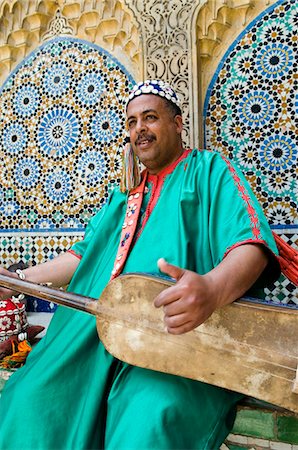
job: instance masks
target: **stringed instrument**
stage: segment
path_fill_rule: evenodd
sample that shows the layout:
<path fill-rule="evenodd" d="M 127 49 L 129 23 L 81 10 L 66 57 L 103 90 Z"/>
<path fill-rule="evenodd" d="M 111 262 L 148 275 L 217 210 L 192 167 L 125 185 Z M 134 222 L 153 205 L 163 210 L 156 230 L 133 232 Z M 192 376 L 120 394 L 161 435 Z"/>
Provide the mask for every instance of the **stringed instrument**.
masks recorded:
<path fill-rule="evenodd" d="M 91 298 L 70 293 L 10 277 L 0 275 L 0 285 L 35 297 L 90 313 L 96 316 L 98 335 L 108 352 L 117 358 L 132 365 L 190 378 L 239 392 L 276 405 L 298 414 L 298 310 L 253 303 L 242 299 L 215 311 L 207 321 L 192 331 L 179 336 L 170 334 L 165 330 L 163 319 L 163 311 L 154 307 L 153 300 L 164 289 L 173 284 L 161 278 L 138 274 L 126 274 L 116 278 L 107 285 L 98 301 Z"/>

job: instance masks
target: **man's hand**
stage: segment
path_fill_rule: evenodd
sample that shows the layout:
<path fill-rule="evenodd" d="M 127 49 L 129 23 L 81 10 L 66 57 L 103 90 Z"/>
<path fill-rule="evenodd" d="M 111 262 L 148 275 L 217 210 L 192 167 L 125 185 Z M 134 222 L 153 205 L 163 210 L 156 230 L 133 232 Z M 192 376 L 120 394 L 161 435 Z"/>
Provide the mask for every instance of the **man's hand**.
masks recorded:
<path fill-rule="evenodd" d="M 168 332 L 174 334 L 181 334 L 192 330 L 204 322 L 211 315 L 218 305 L 218 293 L 215 292 L 207 277 L 199 275 L 196 273 L 167 263 L 163 258 L 158 261 L 159 269 L 166 274 L 177 280 L 176 284 L 166 289 L 157 296 L 154 302 L 155 307 L 163 307 L 164 313 L 164 321 Z"/>
<path fill-rule="evenodd" d="M 246 244 L 235 248 L 227 254 L 220 264 L 209 272 L 203 275 L 199 275 L 192 271 L 183 269 L 168 263 L 163 259 L 158 260 L 158 265 L 161 271 L 178 281 L 175 285 L 165 290 L 156 297 L 154 304 L 157 307 L 163 307 L 165 315 L 164 319 L 168 332 L 174 334 L 181 334 L 192 330 L 204 322 L 218 308 L 228 304 L 241 297 L 255 282 L 260 276 L 268 263 L 268 255 L 262 245 Z"/>
<path fill-rule="evenodd" d="M 14 296 L 18 295 L 18 293 L 17 292 L 0 286 L 0 300 L 5 300 Z M 17 274 L 16 274 L 5 269 L 0 267 L 0 275 L 4 275 L 13 278 L 18 278 Z"/>

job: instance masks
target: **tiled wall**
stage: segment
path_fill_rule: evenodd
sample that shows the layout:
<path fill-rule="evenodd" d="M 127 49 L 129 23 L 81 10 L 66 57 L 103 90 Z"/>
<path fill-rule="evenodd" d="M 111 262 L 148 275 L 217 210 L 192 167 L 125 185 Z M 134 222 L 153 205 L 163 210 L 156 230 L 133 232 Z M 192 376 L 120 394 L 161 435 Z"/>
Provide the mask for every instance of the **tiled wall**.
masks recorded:
<path fill-rule="evenodd" d="M 298 246 L 297 188 L 297 169 L 298 147 L 297 122 L 298 118 L 297 63 L 297 51 L 298 3 L 294 0 L 283 0 L 276 3 L 250 24 L 227 50 L 208 88 L 204 111 L 206 146 L 223 153 L 240 167 L 248 180 L 264 211 L 272 228 L 293 246 Z M 280 281 L 266 290 L 267 300 L 276 303 L 283 303 L 294 307 L 298 306 L 298 290 L 282 276 Z"/>
<path fill-rule="evenodd" d="M 90 217 L 101 208 L 114 185 L 119 181 L 122 163 L 122 153 L 125 135 L 125 100 L 133 82 L 132 77 L 119 63 L 104 50 L 88 42 L 68 37 L 52 39 L 44 44 L 25 59 L 8 78 L 0 92 L 0 199 L 1 219 L 0 242 L 0 262 L 7 266 L 20 260 L 32 264 L 44 261 L 70 246 L 75 241 L 82 238 L 83 231 Z"/>
<path fill-rule="evenodd" d="M 225 445 L 221 447 L 221 450 L 274 450 L 298 450 L 298 417 L 292 414 L 280 411 L 262 407 L 254 407 L 240 406 L 237 415 L 233 430 L 226 440 Z"/>

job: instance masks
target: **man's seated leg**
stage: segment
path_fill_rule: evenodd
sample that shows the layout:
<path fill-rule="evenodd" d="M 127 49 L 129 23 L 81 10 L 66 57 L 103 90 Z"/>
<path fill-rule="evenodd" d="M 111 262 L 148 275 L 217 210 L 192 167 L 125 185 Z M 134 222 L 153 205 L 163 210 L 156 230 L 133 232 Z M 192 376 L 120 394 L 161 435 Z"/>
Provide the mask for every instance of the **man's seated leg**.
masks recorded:
<path fill-rule="evenodd" d="M 20 368 L 7 382 L 0 401 L 0 450 L 7 450 L 35 450 L 98 449 L 103 447 L 106 410 L 106 398 L 119 363 L 104 348 L 98 338 L 93 317 L 61 307 L 55 314 L 47 334 L 30 354 L 24 367 Z"/>
<path fill-rule="evenodd" d="M 105 449 L 133 449 L 137 450 L 148 449 L 206 449 L 215 450 L 220 446 L 232 427 L 235 411 L 234 405 L 241 396 L 219 388 L 183 378 L 139 368 L 124 364 L 122 369 L 115 379 L 109 395 L 108 404 L 105 443 Z"/>

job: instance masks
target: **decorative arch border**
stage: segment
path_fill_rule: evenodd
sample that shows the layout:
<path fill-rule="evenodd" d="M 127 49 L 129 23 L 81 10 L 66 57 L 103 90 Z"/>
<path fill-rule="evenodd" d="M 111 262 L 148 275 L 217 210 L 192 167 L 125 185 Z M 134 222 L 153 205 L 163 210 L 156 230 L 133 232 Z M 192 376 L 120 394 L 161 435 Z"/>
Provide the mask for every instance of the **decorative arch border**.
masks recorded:
<path fill-rule="evenodd" d="M 269 7 L 274 7 L 277 0 L 265 0 L 256 4 L 253 0 L 245 1 L 239 1 L 236 6 L 228 4 L 226 1 L 218 2 L 213 2 L 213 0 L 208 0 L 196 4 L 191 20 L 191 34 L 192 70 L 194 82 L 192 88 L 192 93 L 194 117 L 193 126 L 193 141 L 195 146 L 204 147 L 204 106 L 206 102 L 207 90 L 213 78 L 217 72 L 218 66 L 223 58 L 222 54 L 227 53 L 227 42 L 233 42 L 239 34 L 244 33 L 247 26 L 259 16 L 261 16 L 268 7 L 266 4 L 274 3 Z M 199 32 L 199 24 L 201 20 L 204 25 L 205 33 Z M 205 12 L 206 8 L 213 10 L 209 15 L 207 21 Z M 209 76 L 210 72 L 214 75 Z"/>
<path fill-rule="evenodd" d="M 1 167 L 13 175 L 2 178 L 2 188 L 0 192 L 3 208 L 7 207 L 7 214 L 2 210 L 2 226 L 0 232 L 0 250 L 1 264 L 8 266 L 20 260 L 34 264 L 50 259 L 69 247 L 83 236 L 85 225 L 91 216 L 97 212 L 116 182 L 120 179 L 122 161 L 122 150 L 126 133 L 124 126 L 126 96 L 134 81 L 132 75 L 116 57 L 96 44 L 71 37 L 63 37 L 49 40 L 33 51 L 14 69 L 0 92 L 0 105 L 6 101 L 7 108 L 13 108 L 14 94 L 28 84 L 25 80 L 13 83 L 20 73 L 33 77 L 37 62 L 50 53 L 43 54 L 40 50 L 55 49 L 61 41 L 73 48 L 77 44 L 77 63 L 81 56 L 83 47 L 90 51 L 84 57 L 97 55 L 101 61 L 106 55 L 106 64 L 98 66 L 96 62 L 87 72 L 96 72 L 98 79 L 115 75 L 114 87 L 109 89 L 106 96 L 99 92 L 98 103 L 85 105 L 84 100 L 77 101 L 79 91 L 75 89 L 85 76 L 85 69 L 78 73 L 72 91 L 66 102 L 66 93 L 61 95 L 61 101 L 54 95 L 45 95 L 45 106 L 35 111 L 42 112 L 40 116 L 34 119 L 21 116 L 14 109 L 14 114 L 3 116 L 4 107 L 0 116 L 3 126 L 0 136 Z M 25 119 L 36 131 L 42 119 L 47 118 L 49 122 L 54 116 L 49 114 L 60 110 L 59 119 L 70 113 L 65 104 L 71 109 L 71 115 L 84 119 L 82 136 L 74 146 L 66 150 L 58 146 L 57 157 L 49 154 L 43 139 L 39 141 L 37 149 L 31 147 L 15 155 L 6 154 L 3 144 L 3 133 L 13 121 L 23 123 Z M 31 175 L 20 171 L 28 159 L 33 159 L 40 165 L 38 184 L 31 180 Z M 103 140 L 96 133 L 103 125 L 101 114 L 105 110 L 113 113 L 104 121 L 110 121 L 111 126 L 103 128 Z M 80 178 L 80 182 L 60 189 L 52 184 L 58 181 L 61 185 L 72 177 L 75 182 L 77 174 Z M 49 306 L 45 303 L 41 304 L 35 300 L 34 308 L 52 310 L 53 306 Z M 37 199 L 33 205 L 29 197 L 34 194 L 34 190 L 41 194 L 36 197 L 48 199 L 44 202 Z M 15 200 L 19 209 L 14 218 L 11 209 Z M 55 60 L 65 63 L 64 52 Z M 79 198 L 79 204 L 74 204 L 71 196 Z M 22 188 L 20 183 L 16 183 L 16 175 L 24 183 Z M 32 60 L 32 70 L 24 69 Z M 67 190 L 69 194 L 67 198 L 60 201 Z M 122 110 L 123 123 L 119 117 Z M 91 68 L 102 67 L 95 71 Z M 93 131 L 91 125 L 96 122 Z M 80 113 L 74 108 L 81 108 Z M 65 44 L 66 51 L 70 51 Z"/>
<path fill-rule="evenodd" d="M 114 8 L 107 14 L 104 8 L 109 7 L 109 0 L 102 2 L 100 11 L 90 11 L 87 7 L 87 1 L 80 6 L 80 11 L 75 10 L 75 16 L 71 16 L 71 8 L 79 5 L 76 1 L 59 6 L 57 2 L 45 2 L 41 0 L 35 3 L 34 7 L 25 0 L 15 0 L 13 4 L 6 1 L 0 4 L 0 24 L 5 18 L 1 17 L 6 10 L 8 14 L 12 14 L 11 21 L 18 22 L 6 34 L 3 26 L 0 32 L 0 68 L 2 68 L 3 77 L 0 81 L 4 82 L 14 68 L 14 59 L 17 65 L 20 61 L 43 43 L 45 38 L 56 37 L 50 27 L 58 12 L 62 13 L 60 19 L 66 21 L 56 32 L 61 36 L 72 35 L 72 37 L 88 41 L 104 48 L 116 57 L 138 79 L 143 76 L 142 53 L 142 42 L 140 38 L 139 25 L 134 14 L 125 1 L 121 0 L 114 2 Z M 22 17 L 14 17 L 14 9 L 21 10 L 16 12 Z M 27 21 L 27 27 L 23 27 L 25 21 Z"/>
<path fill-rule="evenodd" d="M 8 77 L 0 87 L 0 95 L 5 88 L 8 81 L 9 81 L 10 77 L 14 75 L 20 68 L 29 58 L 33 58 L 38 52 L 47 46 L 52 43 L 59 42 L 62 38 L 70 41 L 75 42 L 81 43 L 90 47 L 104 54 L 115 62 L 130 80 L 133 83 L 135 83 L 133 76 L 124 65 L 123 63 L 119 61 L 117 57 L 111 53 L 106 49 L 93 42 L 88 41 L 74 36 L 70 36 L 62 35 L 61 37 L 57 36 L 43 42 L 37 47 L 30 52 L 13 68 Z"/>

